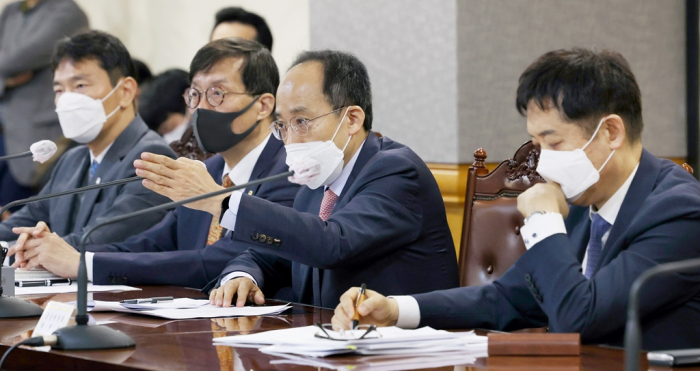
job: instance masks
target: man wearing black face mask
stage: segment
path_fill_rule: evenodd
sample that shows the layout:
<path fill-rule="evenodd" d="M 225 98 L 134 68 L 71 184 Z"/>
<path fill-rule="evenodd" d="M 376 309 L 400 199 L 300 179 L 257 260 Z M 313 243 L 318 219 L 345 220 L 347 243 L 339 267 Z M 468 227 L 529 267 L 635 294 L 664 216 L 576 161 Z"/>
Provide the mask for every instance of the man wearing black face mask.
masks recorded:
<path fill-rule="evenodd" d="M 208 192 L 287 171 L 285 150 L 282 142 L 269 134 L 275 105 L 274 94 L 279 83 L 279 73 L 270 52 L 259 43 L 242 39 L 230 38 L 211 42 L 198 51 L 191 64 L 190 73 L 192 84 L 183 95 L 189 108 L 196 109 L 192 120 L 200 146 L 208 152 L 219 154 L 205 161 L 206 169 L 200 162 L 182 158 L 175 160 L 151 153 L 142 153 L 142 160 L 135 161 L 137 175 L 143 175 L 149 165 L 161 166 L 164 178 L 159 192 L 175 200 L 184 199 L 182 189 L 196 189 Z M 118 244 L 88 246 L 87 263 L 89 276 L 95 284 L 156 284 L 201 287 L 218 275 L 229 260 L 245 249 L 247 245 L 232 241 L 232 234 L 218 225 L 218 219 L 200 211 L 179 207 L 167 215 L 163 221 L 147 231 Z M 283 179 L 246 189 L 246 193 L 286 206 L 291 206 L 299 186 Z M 73 263 L 61 257 L 60 251 L 71 246 L 54 246 L 39 253 L 44 255 L 43 267 L 56 272 L 63 272 L 62 266 Z M 178 191 L 166 186 L 178 184 Z"/>

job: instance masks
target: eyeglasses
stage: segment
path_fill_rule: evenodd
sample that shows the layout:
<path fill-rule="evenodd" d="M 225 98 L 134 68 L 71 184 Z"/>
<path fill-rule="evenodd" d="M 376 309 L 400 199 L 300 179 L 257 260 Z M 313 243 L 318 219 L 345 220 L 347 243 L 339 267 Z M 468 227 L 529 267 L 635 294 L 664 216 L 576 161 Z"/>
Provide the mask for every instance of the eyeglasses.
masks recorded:
<path fill-rule="evenodd" d="M 332 324 L 326 324 L 316 323 L 315 326 L 319 328 L 320 332 L 316 333 L 314 337 L 331 340 L 342 341 L 352 340 L 371 339 L 381 338 L 382 336 L 375 325 L 361 325 L 352 330 L 336 332 L 332 330 Z"/>
<path fill-rule="evenodd" d="M 213 107 L 216 107 L 222 104 L 226 95 L 229 94 L 240 94 L 245 95 L 248 93 L 233 92 L 229 92 L 225 91 L 220 88 L 216 87 L 212 87 L 207 89 L 204 94 L 208 103 Z M 202 94 L 198 89 L 194 88 L 187 88 L 184 92 L 183 97 L 187 106 L 193 109 L 197 108 L 200 102 Z"/>
<path fill-rule="evenodd" d="M 270 127 L 273 134 L 278 140 L 286 141 L 288 134 L 288 129 L 290 126 L 296 136 L 304 136 L 308 134 L 308 126 L 312 121 L 339 111 L 345 107 L 340 107 L 340 108 L 313 118 L 309 119 L 296 116 L 291 118 L 289 124 L 281 120 L 276 120 L 272 122 Z"/>

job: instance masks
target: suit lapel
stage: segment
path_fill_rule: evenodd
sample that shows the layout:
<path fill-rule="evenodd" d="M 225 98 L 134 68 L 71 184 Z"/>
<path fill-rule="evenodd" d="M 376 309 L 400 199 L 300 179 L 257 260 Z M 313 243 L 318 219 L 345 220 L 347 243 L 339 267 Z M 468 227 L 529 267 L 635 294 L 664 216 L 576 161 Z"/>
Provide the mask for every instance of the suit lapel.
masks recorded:
<path fill-rule="evenodd" d="M 638 169 L 623 202 L 620 210 L 616 218 L 604 247 L 601 262 L 596 269 L 596 271 L 610 262 L 613 258 L 617 256 L 622 248 L 622 237 L 644 202 L 653 189 L 657 179 L 661 168 L 661 163 L 655 157 L 644 149 L 642 155 Z"/>
<path fill-rule="evenodd" d="M 270 167 L 270 164 L 283 146 L 283 142 L 271 135 L 267 143 L 256 162 L 250 177 L 249 181 L 257 180 L 265 176 Z M 244 193 L 252 195 L 256 195 L 261 185 L 262 184 L 244 189 Z"/>
<path fill-rule="evenodd" d="M 52 218 L 52 223 L 51 227 L 52 231 L 62 234 L 68 234 L 72 232 L 79 210 L 79 197 L 82 197 L 81 193 L 68 196 L 55 198 L 55 206 L 52 206 L 52 210 L 60 210 L 61 216 Z M 83 186 L 83 180 L 87 175 L 89 164 L 89 149 L 84 146 L 77 155 L 75 160 L 77 167 L 77 171 L 73 172 L 68 179 L 57 180 L 62 184 L 60 191 L 74 189 Z M 60 190 L 52 190 L 52 192 L 56 192 Z M 58 221 L 62 224 L 57 225 Z"/>
<path fill-rule="evenodd" d="M 96 172 L 92 179 L 89 180 L 89 185 L 97 184 L 98 179 L 100 183 L 121 179 L 119 165 L 123 159 L 135 145 L 147 132 L 148 128 L 138 115 L 134 119 L 117 138 L 106 154 L 98 167 Z M 104 189 L 99 189 L 85 193 L 81 205 L 75 225 L 73 230 L 80 230 L 86 226 L 91 216 L 95 204 Z"/>
<path fill-rule="evenodd" d="M 370 131 L 368 136 L 365 141 L 359 155 L 338 199 L 336 202 L 336 206 L 341 205 L 348 190 L 369 160 L 378 153 L 381 148 L 381 139 L 374 134 L 374 132 Z M 319 211 L 320 209 L 320 203 L 319 205 Z"/>
<path fill-rule="evenodd" d="M 580 207 L 572 206 L 572 209 L 568 218 L 566 219 L 572 218 L 575 210 L 577 217 L 575 221 L 573 221 L 571 229 L 568 231 L 569 235 L 569 239 L 574 250 L 573 252 L 579 262 L 582 262 L 587 248 L 588 241 L 590 237 L 590 227 L 591 221 L 589 215 L 589 207 Z"/>

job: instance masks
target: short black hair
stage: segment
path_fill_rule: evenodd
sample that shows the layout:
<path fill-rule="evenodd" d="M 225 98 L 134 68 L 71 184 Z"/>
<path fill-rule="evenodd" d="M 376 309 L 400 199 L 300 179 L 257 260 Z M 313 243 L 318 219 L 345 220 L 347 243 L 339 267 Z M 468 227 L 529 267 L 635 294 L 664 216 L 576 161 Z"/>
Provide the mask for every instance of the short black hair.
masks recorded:
<path fill-rule="evenodd" d="M 217 63 L 228 58 L 242 58 L 244 61 L 240 71 L 242 80 L 249 95 L 254 96 L 269 93 L 274 96 L 280 81 L 278 68 L 269 50 L 259 43 L 255 41 L 238 38 L 225 38 L 210 42 L 198 51 L 191 62 L 189 76 L 191 81 L 199 72 L 206 73 Z"/>
<path fill-rule="evenodd" d="M 153 78 L 152 72 L 148 66 L 143 61 L 133 58 L 132 58 L 134 66 L 135 73 L 134 78 L 139 86 L 147 82 Z"/>
<path fill-rule="evenodd" d="M 256 40 L 263 45 L 269 50 L 272 50 L 273 42 L 273 38 L 270 30 L 264 18 L 254 13 L 247 11 L 240 7 L 227 7 L 218 11 L 215 16 L 215 29 L 220 23 L 236 22 L 252 26 L 256 29 Z"/>
<path fill-rule="evenodd" d="M 62 39 L 56 44 L 52 58 L 52 64 L 54 71 L 62 61 L 67 59 L 76 62 L 87 60 L 93 60 L 97 61 L 100 67 L 107 72 L 112 86 L 115 86 L 121 77 L 135 77 L 134 65 L 129 52 L 119 39 L 114 36 L 104 32 L 94 30 L 78 34 L 74 36 Z"/>
<path fill-rule="evenodd" d="M 581 48 L 552 50 L 541 56 L 524 71 L 520 77 L 517 91 L 516 106 L 520 114 L 525 116 L 528 104 L 532 101 L 544 110 L 551 106 L 557 109 L 565 121 L 574 123 L 580 126 L 590 135 L 594 133 L 600 119 L 605 115 L 616 114 L 622 117 L 629 143 L 640 141 L 643 128 L 641 94 L 639 87 L 627 61 L 620 53 L 609 50 L 599 52 Z"/>
<path fill-rule="evenodd" d="M 317 51 L 305 51 L 299 54 L 291 65 L 290 69 L 297 65 L 308 62 L 319 62 L 323 68 L 323 94 L 334 110 L 345 106 L 356 105 L 362 108 L 365 114 L 363 126 L 367 131 L 371 131 L 373 118 L 372 107 L 372 98 L 371 85 L 368 72 L 364 64 L 354 54 L 332 50 L 321 50 Z"/>
<path fill-rule="evenodd" d="M 184 100 L 182 96 L 184 91 L 190 86 L 187 72 L 180 69 L 169 69 L 157 75 L 143 85 L 141 94 L 139 100 L 139 113 L 150 129 L 157 131 L 161 124 L 167 120 L 168 116 L 172 113 L 176 113 L 185 114 L 187 108 Z"/>

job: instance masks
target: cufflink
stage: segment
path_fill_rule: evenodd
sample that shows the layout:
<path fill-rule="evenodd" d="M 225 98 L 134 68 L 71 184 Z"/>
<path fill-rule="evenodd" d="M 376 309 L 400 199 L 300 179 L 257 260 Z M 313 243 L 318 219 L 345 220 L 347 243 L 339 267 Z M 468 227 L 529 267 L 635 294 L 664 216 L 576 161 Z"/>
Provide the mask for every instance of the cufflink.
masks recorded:
<path fill-rule="evenodd" d="M 97 185 L 101 183 L 101 178 L 99 177 L 97 179 L 96 177 L 96 181 L 95 184 Z"/>

